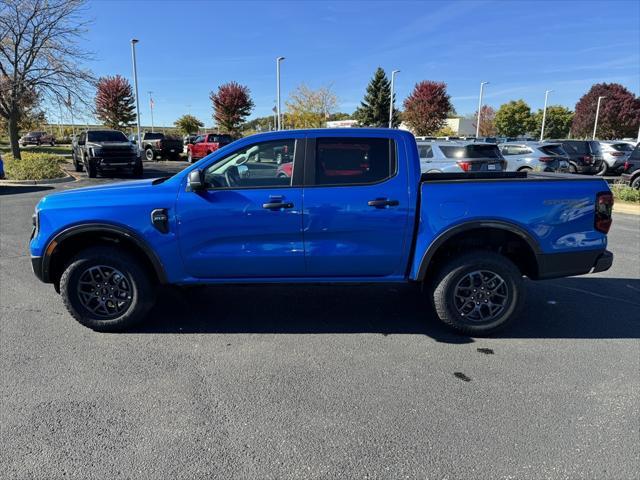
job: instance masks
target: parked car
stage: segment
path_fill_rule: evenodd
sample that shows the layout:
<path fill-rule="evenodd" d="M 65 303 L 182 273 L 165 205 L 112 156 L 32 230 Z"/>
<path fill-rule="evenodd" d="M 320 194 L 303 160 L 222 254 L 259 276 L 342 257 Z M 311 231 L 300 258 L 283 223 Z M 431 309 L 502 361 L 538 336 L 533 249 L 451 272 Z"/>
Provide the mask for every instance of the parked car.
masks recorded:
<path fill-rule="evenodd" d="M 635 146 L 628 142 L 622 141 L 599 141 L 603 157 L 603 161 L 600 169 L 598 173 L 599 175 L 612 174 L 621 174 L 626 161 L 633 150 Z"/>
<path fill-rule="evenodd" d="M 272 132 L 243 138 L 169 178 L 69 190 L 44 197 L 36 206 L 30 248 L 33 271 L 42 281 L 55 284 L 72 316 L 85 326 L 103 331 L 124 329 L 143 319 L 153 304 L 157 284 L 192 285 L 231 283 L 421 283 L 441 321 L 467 334 L 487 335 L 520 315 L 525 287 L 522 276 L 535 280 L 604 271 L 612 265 L 613 255 L 606 250 L 613 198 L 605 180 L 596 177 L 562 178 L 546 173 L 468 171 L 463 173 L 421 174 L 416 139 L 406 130 L 362 128 Z M 293 153 L 293 176 L 285 178 L 274 176 L 275 165 L 256 162 L 261 153 L 286 144 Z M 271 176 L 252 175 L 260 171 L 271 171 Z"/>
<path fill-rule="evenodd" d="M 631 153 L 624 166 L 623 174 L 621 175 L 622 179 L 632 187 L 636 189 L 640 189 L 640 143 L 638 143 Z"/>
<path fill-rule="evenodd" d="M 591 140 L 571 140 L 565 139 L 563 140 L 546 140 L 542 143 L 560 143 L 567 154 L 569 158 L 570 168 L 571 173 L 594 174 L 598 173 L 602 167 L 603 158 L 599 142 Z"/>
<path fill-rule="evenodd" d="M 143 165 L 137 147 L 130 142 L 124 133 L 116 130 L 88 130 L 79 134 L 72 150 L 72 159 L 76 172 L 82 172 L 85 168 L 89 178 L 94 178 L 99 174 L 121 171 L 128 172 L 139 179 L 143 174 Z"/>
<path fill-rule="evenodd" d="M 189 163 L 191 163 L 204 157 L 224 146 L 232 142 L 233 138 L 229 135 L 225 134 L 211 133 L 209 134 L 199 135 L 192 144 L 187 145 L 187 159 Z"/>
<path fill-rule="evenodd" d="M 159 132 L 145 132 L 142 134 L 141 147 L 141 151 L 144 152 L 144 158 L 148 161 L 155 161 L 158 157 L 161 159 L 178 160 L 180 155 L 183 150 L 182 140 L 178 138 L 174 138 L 163 133 Z M 137 144 L 137 135 L 130 135 L 131 142 Z"/>
<path fill-rule="evenodd" d="M 435 141 L 429 142 L 417 141 L 420 160 L 421 171 L 431 173 L 465 172 L 488 171 L 503 171 L 506 167 L 506 163 L 497 146 L 498 145 L 460 141 Z"/>
<path fill-rule="evenodd" d="M 569 172 L 569 159 L 561 144 L 530 142 L 521 142 L 517 141 L 498 145 L 501 152 L 507 163 L 506 171 L 517 171 L 530 170 L 552 172 Z"/>
<path fill-rule="evenodd" d="M 276 176 L 282 178 L 289 178 L 292 176 L 293 172 L 293 162 L 286 162 L 288 163 L 283 163 L 279 165 L 276 171 Z"/>
<path fill-rule="evenodd" d="M 32 132 L 29 132 L 20 138 L 19 141 L 20 146 L 24 147 L 27 145 L 36 145 L 38 146 L 47 144 L 51 146 L 55 146 L 55 140 L 54 136 L 47 133 L 43 131 L 36 131 Z"/>

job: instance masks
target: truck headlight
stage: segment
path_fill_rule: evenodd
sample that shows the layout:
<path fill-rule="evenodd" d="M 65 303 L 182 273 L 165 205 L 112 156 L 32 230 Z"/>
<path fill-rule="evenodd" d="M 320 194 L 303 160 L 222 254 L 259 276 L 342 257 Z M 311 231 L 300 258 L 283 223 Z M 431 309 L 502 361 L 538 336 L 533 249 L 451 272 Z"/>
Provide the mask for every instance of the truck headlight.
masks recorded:
<path fill-rule="evenodd" d="M 97 156 L 101 156 L 102 154 L 102 150 L 101 148 L 93 147 L 90 150 L 91 156 L 95 157 Z"/>

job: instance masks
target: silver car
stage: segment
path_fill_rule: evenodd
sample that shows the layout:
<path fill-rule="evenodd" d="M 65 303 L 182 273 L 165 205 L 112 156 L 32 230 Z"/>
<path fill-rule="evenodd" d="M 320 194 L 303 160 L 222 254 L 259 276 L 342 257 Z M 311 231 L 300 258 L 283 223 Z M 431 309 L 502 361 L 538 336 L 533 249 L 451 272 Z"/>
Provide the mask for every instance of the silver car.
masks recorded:
<path fill-rule="evenodd" d="M 624 168 L 624 165 L 633 150 L 635 145 L 624 141 L 600 141 L 600 146 L 604 160 L 602 163 L 597 175 L 604 175 L 608 173 L 617 174 L 621 173 Z"/>
<path fill-rule="evenodd" d="M 507 162 L 507 166 L 506 171 L 533 171 L 556 172 L 569 172 L 569 160 L 568 156 L 560 143 L 544 143 L 528 141 L 515 141 L 504 143 L 498 145 L 503 156 Z"/>
<path fill-rule="evenodd" d="M 420 160 L 421 172 L 426 173 L 482 172 L 495 171 L 504 171 L 506 164 L 496 145 L 492 144 L 475 143 L 471 141 L 421 141 L 417 141 Z"/>

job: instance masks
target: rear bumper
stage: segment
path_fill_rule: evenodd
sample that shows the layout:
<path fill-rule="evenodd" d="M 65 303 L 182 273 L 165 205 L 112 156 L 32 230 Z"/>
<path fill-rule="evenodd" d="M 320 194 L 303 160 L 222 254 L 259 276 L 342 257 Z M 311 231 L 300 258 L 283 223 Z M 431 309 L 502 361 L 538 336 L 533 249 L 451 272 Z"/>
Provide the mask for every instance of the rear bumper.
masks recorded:
<path fill-rule="evenodd" d="M 547 279 L 556 278 L 594 273 L 605 271 L 609 269 L 613 262 L 613 253 L 606 250 L 591 250 L 587 251 L 565 253 L 547 254 L 541 254 L 537 255 L 538 274 L 537 279 Z"/>

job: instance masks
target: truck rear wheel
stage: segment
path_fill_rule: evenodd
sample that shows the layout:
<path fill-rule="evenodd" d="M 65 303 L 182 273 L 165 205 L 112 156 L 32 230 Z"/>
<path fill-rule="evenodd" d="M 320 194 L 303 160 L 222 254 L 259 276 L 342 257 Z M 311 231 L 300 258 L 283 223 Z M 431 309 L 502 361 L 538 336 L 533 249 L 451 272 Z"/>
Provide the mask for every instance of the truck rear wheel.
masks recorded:
<path fill-rule="evenodd" d="M 96 331 L 120 331 L 137 323 L 143 319 L 153 304 L 154 290 L 149 276 L 133 256 L 116 248 L 99 246 L 86 249 L 77 254 L 67 266 L 60 280 L 60 292 L 67 310 L 80 323 Z"/>
<path fill-rule="evenodd" d="M 521 272 L 510 260 L 499 254 L 490 251 L 476 250 L 452 259 L 442 267 L 434 283 L 433 302 L 437 315 L 442 322 L 465 334 L 481 336 L 490 334 L 504 327 L 518 315 L 524 303 L 524 284 Z"/>
<path fill-rule="evenodd" d="M 155 159 L 155 155 L 152 149 L 151 148 L 147 148 L 145 151 L 145 157 L 147 161 L 152 161 Z"/>
<path fill-rule="evenodd" d="M 89 178 L 96 178 L 97 176 L 97 166 L 95 162 L 90 159 L 88 161 L 87 170 L 87 174 Z"/>

